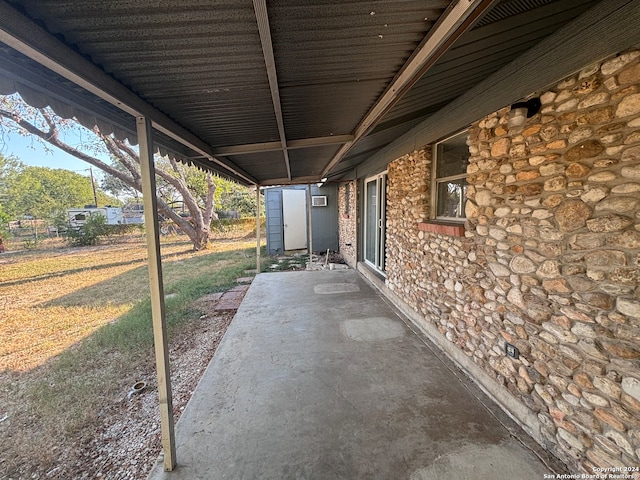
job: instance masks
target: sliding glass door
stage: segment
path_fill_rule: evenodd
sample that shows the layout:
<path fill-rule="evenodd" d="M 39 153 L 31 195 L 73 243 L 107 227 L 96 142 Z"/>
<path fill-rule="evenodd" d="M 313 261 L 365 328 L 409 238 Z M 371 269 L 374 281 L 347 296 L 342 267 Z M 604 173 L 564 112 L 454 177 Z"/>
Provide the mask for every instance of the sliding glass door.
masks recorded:
<path fill-rule="evenodd" d="M 365 214 L 364 237 L 364 253 L 365 261 L 379 271 L 384 272 L 385 266 L 385 240 L 386 196 L 386 172 L 369 178 L 365 180 Z"/>

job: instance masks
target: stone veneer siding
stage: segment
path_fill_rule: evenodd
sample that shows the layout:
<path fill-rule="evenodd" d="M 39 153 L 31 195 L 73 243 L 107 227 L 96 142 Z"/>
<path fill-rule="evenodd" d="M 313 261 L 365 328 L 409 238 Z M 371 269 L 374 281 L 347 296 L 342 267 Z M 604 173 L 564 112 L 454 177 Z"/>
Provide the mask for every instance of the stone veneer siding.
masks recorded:
<path fill-rule="evenodd" d="M 388 167 L 386 286 L 492 377 L 499 389 L 503 388 L 538 417 L 539 425 L 538 439 L 576 472 L 593 474 L 595 467 L 639 466 L 640 462 L 640 51 L 632 51 L 587 68 L 541 93 L 542 111 L 528 120 L 521 134 L 507 131 L 508 107 L 476 122 L 469 130 L 470 161 L 466 232 L 463 238 L 419 230 L 418 223 L 428 219 L 430 195 L 431 150 L 429 146 L 393 161 Z M 504 355 L 505 341 L 515 345 L 521 353 L 518 360 Z"/>
<path fill-rule="evenodd" d="M 339 229 L 339 246 L 340 252 L 345 262 L 353 268 L 356 264 L 357 260 L 357 184 L 355 180 L 339 185 L 338 192 L 338 207 Z"/>

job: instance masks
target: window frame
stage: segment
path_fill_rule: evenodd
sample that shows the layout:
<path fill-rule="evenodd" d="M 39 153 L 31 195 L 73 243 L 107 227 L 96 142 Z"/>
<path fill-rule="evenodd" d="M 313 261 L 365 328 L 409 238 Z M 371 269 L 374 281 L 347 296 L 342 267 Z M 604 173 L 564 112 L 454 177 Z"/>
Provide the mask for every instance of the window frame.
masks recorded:
<path fill-rule="evenodd" d="M 347 182 L 345 185 L 344 200 L 345 198 L 344 210 L 343 214 L 346 216 L 349 216 L 351 212 L 351 182 Z"/>
<path fill-rule="evenodd" d="M 461 212 L 463 216 L 459 217 L 437 216 L 438 206 L 438 188 L 440 184 L 462 179 L 465 180 L 465 186 L 468 186 L 466 179 L 468 175 L 466 168 L 464 173 L 442 177 L 437 177 L 438 153 L 438 146 L 447 141 L 464 134 L 467 141 L 468 139 L 469 131 L 465 128 L 438 141 L 433 144 L 432 151 L 431 193 L 430 218 L 435 222 L 462 224 L 467 220 L 465 215 L 466 195 L 464 203 L 461 207 Z"/>

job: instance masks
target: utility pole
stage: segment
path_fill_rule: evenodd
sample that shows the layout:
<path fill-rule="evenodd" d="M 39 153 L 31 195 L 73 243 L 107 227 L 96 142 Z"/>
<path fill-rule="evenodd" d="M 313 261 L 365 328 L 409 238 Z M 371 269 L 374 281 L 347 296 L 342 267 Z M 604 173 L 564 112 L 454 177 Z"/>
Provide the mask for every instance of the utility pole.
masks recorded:
<path fill-rule="evenodd" d="M 95 207 L 98 207 L 97 197 L 95 183 L 93 174 L 92 169 L 92 167 L 89 167 L 91 183 L 92 185 L 94 199 L 94 203 Z"/>

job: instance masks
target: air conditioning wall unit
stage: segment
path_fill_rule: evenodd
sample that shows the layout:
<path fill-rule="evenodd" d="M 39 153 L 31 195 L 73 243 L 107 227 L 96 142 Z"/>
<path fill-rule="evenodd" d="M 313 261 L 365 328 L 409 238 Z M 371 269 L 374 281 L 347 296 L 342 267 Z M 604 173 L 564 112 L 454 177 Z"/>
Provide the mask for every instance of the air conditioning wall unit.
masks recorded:
<path fill-rule="evenodd" d="M 327 205 L 327 197 L 325 196 L 312 196 L 312 206 L 315 207 L 326 207 Z"/>

